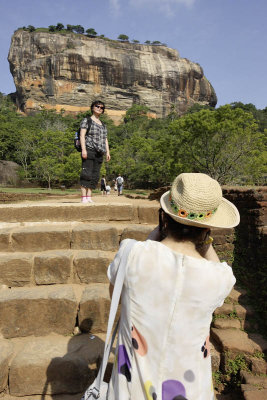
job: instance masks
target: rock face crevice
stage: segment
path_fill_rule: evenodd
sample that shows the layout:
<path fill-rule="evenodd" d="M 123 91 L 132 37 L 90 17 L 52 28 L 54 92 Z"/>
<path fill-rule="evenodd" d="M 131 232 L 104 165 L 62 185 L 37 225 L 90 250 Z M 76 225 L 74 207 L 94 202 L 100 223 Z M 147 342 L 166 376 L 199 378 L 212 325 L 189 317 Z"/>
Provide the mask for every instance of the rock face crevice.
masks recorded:
<path fill-rule="evenodd" d="M 30 32 L 19 30 L 13 34 L 8 58 L 17 91 L 16 96 L 18 108 L 27 113 L 38 110 L 42 107 L 49 108 L 64 109 L 69 112 L 77 112 L 87 110 L 94 99 L 101 98 L 106 102 L 107 108 L 118 114 L 122 113 L 134 104 L 145 104 L 151 112 L 160 117 L 166 116 L 171 110 L 173 104 L 178 113 L 182 114 L 195 103 L 215 106 L 217 101 L 215 91 L 204 75 L 200 65 L 180 57 L 178 51 L 164 46 L 157 46 L 127 43 L 88 37 L 82 35 L 41 32 Z"/>

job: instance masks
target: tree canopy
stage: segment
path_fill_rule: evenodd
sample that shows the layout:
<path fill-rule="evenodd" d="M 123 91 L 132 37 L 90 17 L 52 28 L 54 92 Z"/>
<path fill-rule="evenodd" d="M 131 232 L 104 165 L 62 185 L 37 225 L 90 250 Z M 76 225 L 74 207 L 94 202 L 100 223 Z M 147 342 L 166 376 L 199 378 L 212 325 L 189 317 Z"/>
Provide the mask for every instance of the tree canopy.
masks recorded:
<path fill-rule="evenodd" d="M 150 188 L 170 184 L 176 175 L 182 172 L 204 172 L 218 180 L 223 184 L 266 184 L 266 139 L 267 109 L 258 110 L 252 105 L 245 105 L 241 103 L 234 103 L 214 109 L 208 107 L 194 106 L 180 118 L 174 110 L 166 118 L 158 119 L 149 118 L 147 106 L 135 104 L 127 111 L 123 122 L 117 126 L 105 114 L 101 117 L 107 126 L 111 155 L 111 161 L 103 166 L 107 180 L 112 180 L 120 171 L 129 187 Z M 74 149 L 73 142 L 74 135 L 83 117 L 90 114 L 84 112 L 75 117 L 67 115 L 62 111 L 59 115 L 54 111 L 44 111 L 27 117 L 17 113 L 10 97 L 0 94 L 0 159 L 18 162 L 21 168 L 20 173 L 23 180 L 50 187 L 63 184 L 68 187 L 79 182 L 80 166 L 80 154 Z"/>
<path fill-rule="evenodd" d="M 118 37 L 118 40 L 124 41 L 128 41 L 129 39 L 129 37 L 128 36 L 124 34 L 120 34 Z"/>

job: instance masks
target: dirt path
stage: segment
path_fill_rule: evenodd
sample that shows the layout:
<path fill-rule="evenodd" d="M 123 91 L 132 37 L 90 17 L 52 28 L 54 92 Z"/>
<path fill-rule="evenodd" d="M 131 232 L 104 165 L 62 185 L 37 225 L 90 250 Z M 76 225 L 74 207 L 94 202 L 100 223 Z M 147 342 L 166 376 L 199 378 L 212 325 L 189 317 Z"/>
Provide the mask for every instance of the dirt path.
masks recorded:
<path fill-rule="evenodd" d="M 18 193 L 0 193 L 0 206 L 3 204 L 10 204 L 14 203 L 19 204 L 36 204 L 37 202 L 40 204 L 63 203 L 61 204 L 74 203 L 80 203 L 80 194 L 66 195 L 67 196 L 61 195 L 25 194 Z M 146 205 L 159 205 L 159 202 L 154 200 L 152 201 L 145 198 L 134 198 L 128 197 L 124 195 L 119 196 L 115 193 L 111 193 L 110 195 L 106 195 L 96 194 L 93 195 L 93 201 L 97 204 L 101 204 L 116 203 L 123 204 Z"/>

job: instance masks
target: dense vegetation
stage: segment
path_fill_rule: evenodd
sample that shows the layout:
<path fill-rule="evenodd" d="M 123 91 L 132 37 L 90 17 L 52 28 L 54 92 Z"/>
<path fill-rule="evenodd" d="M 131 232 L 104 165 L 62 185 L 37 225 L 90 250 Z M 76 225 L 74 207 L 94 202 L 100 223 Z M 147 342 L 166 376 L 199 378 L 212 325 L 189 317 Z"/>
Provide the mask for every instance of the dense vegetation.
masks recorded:
<path fill-rule="evenodd" d="M 146 116 L 147 107 L 135 105 L 127 111 L 124 122 L 117 126 L 104 114 L 103 119 L 108 128 L 111 153 L 111 162 L 103 164 L 102 172 L 106 174 L 108 180 L 113 179 L 119 172 L 123 175 L 129 187 L 150 188 L 169 184 L 179 172 L 204 172 L 217 179 L 223 184 L 264 184 L 266 179 L 266 154 L 267 108 L 258 111 L 253 104 L 234 103 L 213 109 L 196 105 L 185 115 L 180 117 L 174 112 L 162 119 L 151 119 Z M 15 108 L 8 96 L 0 95 L 0 159 L 18 162 L 21 167 L 20 172 L 22 180 L 49 187 L 61 185 L 70 186 L 79 183 L 80 163 L 80 154 L 74 149 L 73 138 L 81 120 L 87 114 L 81 114 L 76 117 L 65 115 L 64 111 L 57 115 L 54 111 L 43 111 L 31 116 L 24 116 L 16 112 Z"/>
<path fill-rule="evenodd" d="M 57 23 L 57 25 L 49 25 L 48 28 L 37 28 L 32 25 L 24 26 L 17 29 L 18 30 L 22 29 L 23 30 L 31 32 L 38 31 L 57 33 L 68 33 L 85 34 L 92 38 L 96 37 L 107 40 L 112 40 L 108 38 L 103 34 L 98 35 L 94 28 L 89 28 L 85 30 L 83 26 L 79 25 L 73 25 L 67 24 L 65 28 L 62 23 Z M 146 40 L 143 44 L 152 45 L 156 45 L 167 46 L 166 44 L 159 41 L 154 41 Z M 129 37 L 124 34 L 120 34 L 116 39 L 122 42 L 129 42 Z M 133 39 L 130 41 L 135 44 L 140 43 L 139 40 Z"/>

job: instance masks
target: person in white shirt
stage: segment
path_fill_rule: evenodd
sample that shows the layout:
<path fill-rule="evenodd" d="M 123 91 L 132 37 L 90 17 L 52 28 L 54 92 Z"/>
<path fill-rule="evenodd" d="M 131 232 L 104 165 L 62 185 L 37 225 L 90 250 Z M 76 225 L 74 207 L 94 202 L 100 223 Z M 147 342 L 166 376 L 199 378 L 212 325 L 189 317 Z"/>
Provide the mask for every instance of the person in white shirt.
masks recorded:
<path fill-rule="evenodd" d="M 118 195 L 119 197 L 122 193 L 124 180 L 122 176 L 119 173 L 119 175 L 116 179 L 116 180 Z"/>

